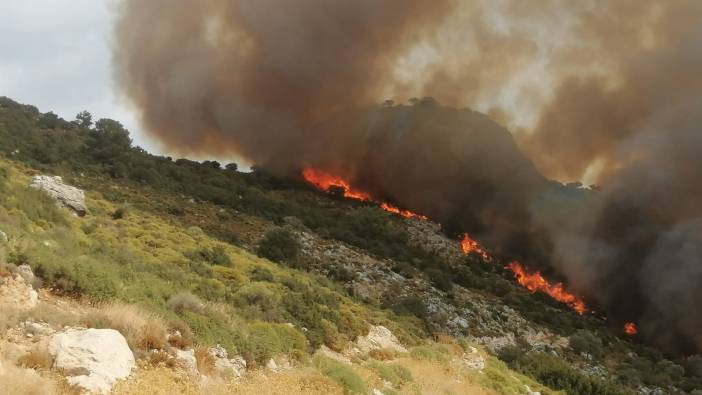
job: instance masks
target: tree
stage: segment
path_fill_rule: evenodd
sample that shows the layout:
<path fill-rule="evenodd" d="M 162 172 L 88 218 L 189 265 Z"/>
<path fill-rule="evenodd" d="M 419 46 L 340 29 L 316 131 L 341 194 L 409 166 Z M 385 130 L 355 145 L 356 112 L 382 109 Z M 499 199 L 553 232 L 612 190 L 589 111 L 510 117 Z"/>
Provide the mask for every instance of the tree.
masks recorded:
<path fill-rule="evenodd" d="M 92 116 L 88 111 L 82 111 L 76 115 L 76 119 L 75 123 L 76 123 L 80 126 L 88 129 L 93 125 Z"/>
<path fill-rule="evenodd" d="M 109 119 L 99 119 L 95 125 L 95 129 L 91 131 L 89 140 L 87 145 L 89 152 L 95 159 L 112 163 L 124 157 L 129 151 L 131 147 L 132 141 L 127 130 L 119 122 Z"/>
<path fill-rule="evenodd" d="M 238 167 L 237 163 L 232 162 L 232 163 L 227 164 L 224 169 L 235 172 L 238 171 Z"/>

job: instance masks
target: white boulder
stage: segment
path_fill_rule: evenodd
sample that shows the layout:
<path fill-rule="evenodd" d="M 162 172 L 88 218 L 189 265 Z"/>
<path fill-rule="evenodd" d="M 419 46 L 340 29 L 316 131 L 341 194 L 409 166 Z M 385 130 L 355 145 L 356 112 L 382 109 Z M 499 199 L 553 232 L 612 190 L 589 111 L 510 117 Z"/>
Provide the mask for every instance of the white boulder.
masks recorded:
<path fill-rule="evenodd" d="M 87 208 L 85 201 L 84 191 L 64 183 L 60 176 L 56 176 L 38 175 L 33 178 L 30 187 L 40 190 L 56 200 L 62 205 L 74 211 L 77 215 L 82 217 L 87 214 Z"/>
<path fill-rule="evenodd" d="M 407 349 L 402 345 L 391 331 L 383 326 L 372 326 L 369 331 L 368 335 L 364 336 L 359 336 L 356 341 L 355 347 L 348 353 L 352 355 L 359 354 L 365 354 L 373 350 L 387 349 L 399 353 L 407 352 Z"/>
<path fill-rule="evenodd" d="M 69 383 L 86 390 L 91 393 L 107 393 L 118 380 L 128 377 L 135 365 L 135 359 L 124 337 L 117 331 L 110 329 L 69 329 L 63 332 L 55 334 L 49 342 L 49 351 L 54 359 L 53 369 L 60 371 L 66 376 Z"/>

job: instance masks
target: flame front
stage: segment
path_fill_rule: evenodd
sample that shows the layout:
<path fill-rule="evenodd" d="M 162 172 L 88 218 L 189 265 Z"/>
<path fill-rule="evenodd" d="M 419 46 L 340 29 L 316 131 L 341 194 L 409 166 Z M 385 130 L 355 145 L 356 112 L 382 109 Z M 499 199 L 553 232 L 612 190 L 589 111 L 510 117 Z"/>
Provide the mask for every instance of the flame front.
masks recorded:
<path fill-rule="evenodd" d="M 353 189 L 348 182 L 341 178 L 332 175 L 328 173 L 309 168 L 304 169 L 302 174 L 306 181 L 323 191 L 329 191 L 330 188 L 334 187 L 341 188 L 344 192 L 344 197 L 364 201 L 371 201 L 370 195 L 364 192 Z"/>
<path fill-rule="evenodd" d="M 551 284 L 537 271 L 529 274 L 524 267 L 518 262 L 514 261 L 506 266 L 514 273 L 518 283 L 532 292 L 540 291 L 545 293 L 557 300 L 568 305 L 579 314 L 582 315 L 587 309 L 584 301 L 578 298 L 574 295 L 566 291 L 562 283 Z"/>
<path fill-rule="evenodd" d="M 627 335 L 632 336 L 637 334 L 638 332 L 638 330 L 636 324 L 632 322 L 629 322 L 624 325 L 624 331 Z"/>
<path fill-rule="evenodd" d="M 401 209 L 398 207 L 385 202 L 379 202 L 372 198 L 370 194 L 356 189 L 351 186 L 349 182 L 340 177 L 334 176 L 328 173 L 318 170 L 310 168 L 303 169 L 302 175 L 307 182 L 313 185 L 318 189 L 327 192 L 333 187 L 342 189 L 344 193 L 344 197 L 356 200 L 373 202 L 379 204 L 381 209 L 391 213 L 399 215 L 406 218 L 413 218 L 421 220 L 427 220 L 427 217 L 410 211 Z"/>
<path fill-rule="evenodd" d="M 427 217 L 400 208 L 385 202 L 381 202 L 372 198 L 370 194 L 352 187 L 350 183 L 342 178 L 322 171 L 310 168 L 304 168 L 302 175 L 306 181 L 320 190 L 326 192 L 333 188 L 340 188 L 343 192 L 344 197 L 356 200 L 376 203 L 384 210 L 408 218 L 414 218 L 426 221 Z M 581 315 L 587 310 L 585 303 L 574 295 L 566 291 L 562 283 L 551 284 L 541 276 L 540 272 L 528 273 L 520 263 L 515 261 L 506 266 L 512 270 L 519 284 L 533 292 L 540 291 L 546 293 L 555 299 L 568 305 Z M 460 243 L 463 253 L 467 255 L 473 253 L 477 254 L 484 260 L 488 262 L 492 260 L 487 251 L 476 241 L 470 238 L 468 234 L 464 233 Z"/>
<path fill-rule="evenodd" d="M 540 291 L 545 293 L 557 300 L 568 305 L 579 314 L 583 315 L 587 308 L 583 300 L 566 291 L 562 283 L 550 284 L 539 272 L 529 273 L 521 263 L 515 261 L 505 266 L 514 273 L 518 283 L 532 292 Z M 485 261 L 490 262 L 492 259 L 488 253 L 478 242 L 474 240 L 465 232 L 460 242 L 463 253 L 467 255 L 473 253 L 477 254 L 482 257 Z"/>
<path fill-rule="evenodd" d="M 475 253 L 482 257 L 486 261 L 491 261 L 491 258 L 487 252 L 482 248 L 478 242 L 470 238 L 470 236 L 465 232 L 461 241 L 461 246 L 463 253 L 467 255 L 471 253 Z"/>

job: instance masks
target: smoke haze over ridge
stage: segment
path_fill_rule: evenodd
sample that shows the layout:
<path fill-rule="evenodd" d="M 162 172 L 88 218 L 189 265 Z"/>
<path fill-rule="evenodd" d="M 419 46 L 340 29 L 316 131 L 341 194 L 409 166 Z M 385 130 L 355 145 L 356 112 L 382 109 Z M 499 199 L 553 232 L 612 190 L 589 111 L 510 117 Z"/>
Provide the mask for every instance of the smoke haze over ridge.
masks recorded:
<path fill-rule="evenodd" d="M 308 165 L 323 168 L 351 179 L 412 209 L 421 209 L 442 218 L 453 218 L 499 242 L 512 238 L 517 229 L 536 228 L 548 233 L 548 261 L 571 285 L 617 319 L 640 320 L 642 333 L 673 352 L 702 351 L 702 316 L 696 303 L 702 299 L 702 136 L 702 3 L 693 0 L 600 2 L 518 1 L 357 1 L 353 2 L 246 0 L 181 1 L 176 8 L 166 0 L 149 1 L 125 0 L 121 6 L 114 57 L 118 85 L 141 112 L 146 129 L 176 152 L 206 154 L 234 153 L 284 172 Z M 400 100 L 428 95 L 449 106 L 475 108 L 510 127 L 520 148 L 544 175 L 561 180 L 588 180 L 602 185 L 598 198 L 557 218 L 545 218 L 532 208 L 543 193 L 545 180 L 530 171 L 530 164 L 508 149 L 476 168 L 456 160 L 456 144 L 468 152 L 478 129 L 500 136 L 504 130 L 468 114 L 457 115 L 448 110 L 385 110 L 360 116 L 358 110 L 392 97 Z M 424 128 L 438 137 L 425 147 L 412 147 L 422 140 L 419 128 L 402 124 L 409 118 L 420 125 L 424 115 L 433 121 Z M 461 206 L 478 180 L 486 196 L 475 202 L 474 215 L 461 214 Z M 419 153 L 424 165 L 404 171 L 416 185 L 403 184 L 402 171 Z M 389 138 L 388 124 L 410 137 L 406 140 Z M 524 169 L 508 180 L 512 165 L 500 168 L 506 162 L 519 164 Z M 466 116 L 465 127 L 441 119 Z M 397 144 L 395 149 L 382 145 L 385 155 L 379 158 L 379 142 Z M 435 183 L 436 172 L 443 172 L 445 183 Z"/>

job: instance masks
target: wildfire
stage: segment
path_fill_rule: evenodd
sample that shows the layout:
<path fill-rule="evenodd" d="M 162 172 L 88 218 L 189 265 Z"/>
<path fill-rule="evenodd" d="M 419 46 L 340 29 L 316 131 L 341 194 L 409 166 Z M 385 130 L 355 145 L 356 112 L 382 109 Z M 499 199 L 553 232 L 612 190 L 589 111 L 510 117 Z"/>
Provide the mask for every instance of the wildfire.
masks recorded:
<path fill-rule="evenodd" d="M 638 330 L 636 324 L 631 322 L 629 322 L 624 325 L 624 331 L 627 335 L 632 336 L 637 334 L 638 332 Z"/>
<path fill-rule="evenodd" d="M 516 261 L 506 265 L 514 274 L 519 284 L 523 286 L 532 292 L 540 291 L 549 295 L 553 298 L 568 305 L 581 315 L 587 310 L 585 303 L 574 295 L 566 291 L 562 283 L 551 284 L 537 271 L 533 273 L 528 273 L 524 267 L 520 263 Z"/>
<path fill-rule="evenodd" d="M 341 188 L 344 192 L 344 197 L 362 201 L 371 201 L 370 195 L 364 192 L 352 188 L 349 183 L 339 177 L 334 176 L 324 172 L 309 168 L 304 169 L 302 174 L 306 181 L 323 191 L 329 191 L 330 188 L 334 187 Z"/>
<path fill-rule="evenodd" d="M 478 242 L 470 238 L 470 236 L 465 232 L 461 241 L 461 246 L 463 253 L 467 255 L 471 253 L 475 253 L 482 257 L 486 261 L 491 261 L 491 258 L 487 252 L 482 248 Z"/>
<path fill-rule="evenodd" d="M 333 187 L 342 189 L 344 193 L 344 197 L 356 200 L 378 203 L 382 209 L 388 212 L 402 216 L 406 218 L 411 218 L 423 220 L 427 220 L 427 217 L 410 211 L 401 209 L 398 207 L 385 202 L 379 202 L 373 199 L 370 194 L 353 188 L 346 180 L 328 173 L 310 168 L 305 168 L 302 173 L 305 180 L 320 190 L 324 191 L 328 191 Z"/>

